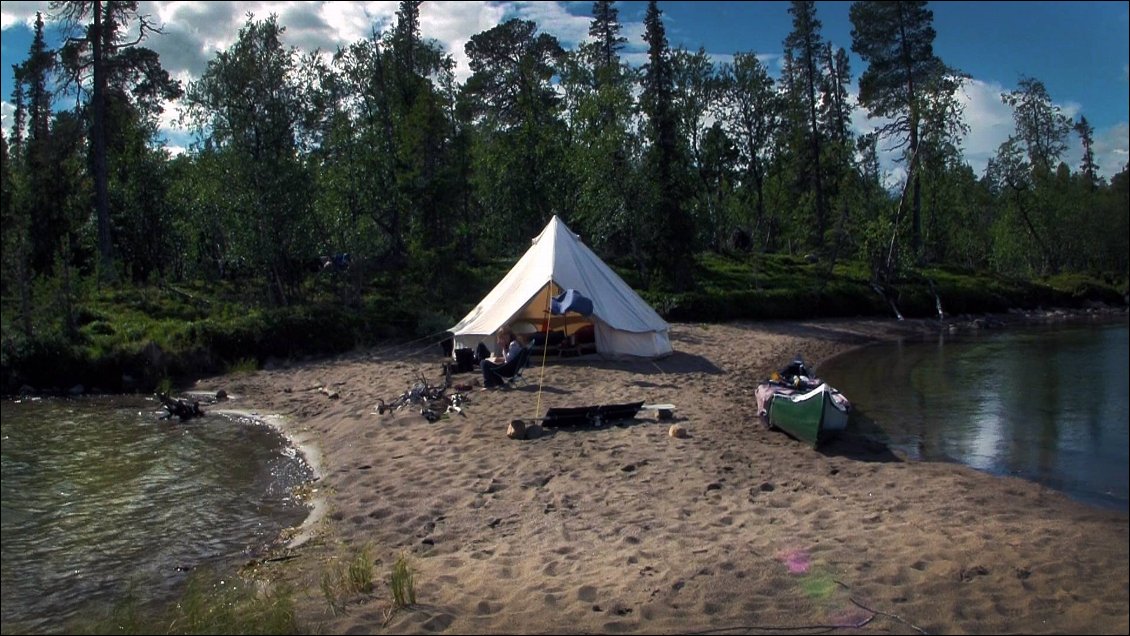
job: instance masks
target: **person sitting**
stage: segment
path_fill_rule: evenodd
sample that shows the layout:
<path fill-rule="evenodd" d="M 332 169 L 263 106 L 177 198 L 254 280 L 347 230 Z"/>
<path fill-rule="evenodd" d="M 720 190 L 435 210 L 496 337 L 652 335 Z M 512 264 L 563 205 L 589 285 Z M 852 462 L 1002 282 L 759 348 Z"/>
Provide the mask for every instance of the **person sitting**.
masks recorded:
<path fill-rule="evenodd" d="M 496 335 L 496 349 L 503 354 L 487 359 L 483 359 L 480 364 L 483 375 L 483 388 L 488 389 L 497 387 L 505 384 L 505 377 L 500 373 L 503 368 L 517 359 L 524 346 L 520 336 L 516 336 L 510 329 L 504 328 Z M 485 348 L 481 343 L 480 347 Z"/>

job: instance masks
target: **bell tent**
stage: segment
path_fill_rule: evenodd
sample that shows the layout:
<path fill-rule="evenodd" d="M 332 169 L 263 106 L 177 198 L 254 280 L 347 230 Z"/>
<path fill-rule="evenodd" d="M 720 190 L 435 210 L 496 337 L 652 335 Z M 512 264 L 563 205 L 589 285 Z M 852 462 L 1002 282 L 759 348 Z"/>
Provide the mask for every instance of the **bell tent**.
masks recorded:
<path fill-rule="evenodd" d="M 668 324 L 629 286 L 554 215 L 517 263 L 474 309 L 451 329 L 454 349 L 475 348 L 481 341 L 491 347 L 494 333 L 508 325 L 517 332 L 560 331 L 565 335 L 585 333 L 590 325 L 597 353 L 610 357 L 661 357 L 672 353 Z M 551 311 L 552 300 L 568 291 L 574 291 L 591 301 L 591 314 L 584 315 L 569 311 L 559 314 Z"/>

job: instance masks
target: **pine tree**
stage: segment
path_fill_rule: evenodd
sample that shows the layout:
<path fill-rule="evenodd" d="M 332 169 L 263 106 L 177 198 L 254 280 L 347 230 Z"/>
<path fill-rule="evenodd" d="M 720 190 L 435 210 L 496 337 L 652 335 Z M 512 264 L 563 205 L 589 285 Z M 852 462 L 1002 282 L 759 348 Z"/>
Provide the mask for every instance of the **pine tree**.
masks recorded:
<path fill-rule="evenodd" d="M 793 0 L 789 11 L 793 16 L 793 30 L 784 40 L 784 47 L 792 63 L 789 68 L 791 91 L 788 96 L 796 103 L 795 112 L 804 119 L 792 122 L 802 127 L 794 133 L 803 146 L 793 150 L 799 153 L 794 164 L 799 182 L 807 188 L 814 205 L 808 240 L 809 245 L 818 250 L 823 247 L 828 221 L 828 201 L 822 148 L 825 144 L 823 128 L 820 124 L 818 92 L 823 82 L 822 77 L 824 47 L 820 33 L 821 23 L 816 17 L 815 1 L 807 0 Z"/>
<path fill-rule="evenodd" d="M 639 191 L 638 165 L 634 160 L 639 138 L 634 134 L 635 101 L 633 97 L 633 71 L 620 59 L 620 52 L 627 43 L 613 2 L 599 0 L 593 3 L 593 16 L 588 30 L 592 40 L 583 44 L 567 57 L 561 85 L 565 93 L 570 150 L 566 159 L 571 175 L 567 198 L 562 211 L 568 214 L 570 227 L 584 235 L 591 248 L 604 255 L 630 253 L 635 237 L 631 216 Z"/>
<path fill-rule="evenodd" d="M 1088 185 L 1088 189 L 1093 191 L 1095 187 L 1097 168 L 1095 161 L 1093 147 L 1094 142 L 1093 137 L 1094 129 L 1089 123 L 1085 116 L 1081 116 L 1078 122 L 1075 123 L 1074 128 L 1075 132 L 1079 135 L 1083 151 L 1082 162 L 1080 168 Z"/>
<path fill-rule="evenodd" d="M 464 86 L 463 97 L 476 122 L 476 140 L 474 169 L 478 201 L 485 211 L 482 240 L 483 245 L 510 244 L 516 252 L 522 247 L 513 242 L 513 236 L 534 236 L 557 210 L 563 178 L 564 124 L 560 117 L 561 99 L 550 80 L 556 75 L 564 52 L 556 38 L 546 33 L 538 33 L 534 22 L 514 18 L 472 37 L 466 48 L 472 75 Z"/>
<path fill-rule="evenodd" d="M 32 277 L 29 265 L 30 247 L 30 221 L 25 207 L 18 204 L 14 171 L 6 138 L 0 131 L 0 226 L 2 250 L 0 250 L 0 289 L 2 298 L 18 297 L 18 323 L 25 338 L 32 337 L 31 281 Z"/>
<path fill-rule="evenodd" d="M 109 184 L 108 142 L 118 131 L 111 128 L 109 117 L 116 100 L 124 101 L 130 92 L 142 114 L 153 118 L 160 112 L 164 101 L 179 98 L 183 91 L 160 65 L 158 55 L 150 49 L 138 45 L 151 35 L 161 32 L 149 16 L 139 12 L 137 1 L 102 2 L 97 0 L 53 1 L 50 7 L 62 21 L 70 35 L 61 52 L 62 61 L 68 75 L 70 86 L 83 93 L 89 83 L 90 104 L 89 133 L 92 175 L 95 189 L 94 203 L 98 232 L 99 272 L 104 279 L 115 278 Z M 126 35 L 136 28 L 136 39 L 127 42 Z M 132 90 L 126 86 L 132 82 Z"/>
<path fill-rule="evenodd" d="M 1067 138 L 1072 128 L 1072 122 L 1052 100 L 1043 82 L 1035 78 L 1021 77 L 1017 89 L 1001 96 L 1002 102 L 1012 108 L 1017 138 L 1025 145 L 1028 160 L 1034 170 L 1043 175 L 1050 175 L 1059 159 L 1067 147 Z"/>
<path fill-rule="evenodd" d="M 593 5 L 592 11 L 593 15 L 589 29 L 589 35 L 594 39 L 595 59 L 595 77 L 597 90 L 604 83 L 614 79 L 614 75 L 620 72 L 620 63 L 619 52 L 626 46 L 627 38 L 620 35 L 622 27 L 618 17 L 618 9 L 614 6 L 616 2 L 609 0 L 597 0 Z"/>
<path fill-rule="evenodd" d="M 849 13 L 852 24 L 852 48 L 868 65 L 859 80 L 859 103 L 868 110 L 869 117 L 893 120 L 879 129 L 881 138 L 897 138 L 899 147 L 905 148 L 911 206 L 911 250 L 917 259 L 922 241 L 922 191 L 919 154 L 922 129 L 922 101 L 927 87 L 941 85 L 939 80 L 948 70 L 934 53 L 932 46 L 936 34 L 932 26 L 933 16 L 925 1 L 889 2 L 868 0 L 853 3 Z"/>
<path fill-rule="evenodd" d="M 42 16 L 37 14 L 33 38 L 26 60 L 16 68 L 17 83 L 14 91 L 20 98 L 17 102 L 17 132 L 24 127 L 26 136 L 20 140 L 16 157 L 25 184 L 17 205 L 30 221 L 28 228 L 31 236 L 29 254 L 31 272 L 45 273 L 52 269 L 63 237 L 69 229 L 59 201 L 48 193 L 57 193 L 50 181 L 55 168 L 52 159 L 51 121 L 53 96 L 48 87 L 54 81 L 55 53 L 46 46 Z"/>
<path fill-rule="evenodd" d="M 654 191 L 650 212 L 641 219 L 641 232 L 648 231 L 652 238 L 642 246 L 644 261 L 661 275 L 662 282 L 679 291 L 689 289 L 693 281 L 694 228 L 684 207 L 685 160 L 681 157 L 678 135 L 678 122 L 674 107 L 674 76 L 662 15 L 655 0 L 650 0 L 646 11 L 644 40 L 648 43 L 648 63 L 644 72 L 641 105 L 646 118 L 649 142 L 647 176 Z"/>

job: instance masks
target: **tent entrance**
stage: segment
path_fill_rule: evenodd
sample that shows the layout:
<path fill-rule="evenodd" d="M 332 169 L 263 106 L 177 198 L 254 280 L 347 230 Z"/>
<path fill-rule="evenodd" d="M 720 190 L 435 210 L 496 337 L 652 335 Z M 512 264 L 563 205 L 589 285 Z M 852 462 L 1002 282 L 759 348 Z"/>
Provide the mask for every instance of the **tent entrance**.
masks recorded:
<path fill-rule="evenodd" d="M 552 281 L 542 287 L 527 304 L 514 314 L 508 324 L 514 333 L 522 335 L 526 343 L 531 346 L 535 353 L 563 356 L 578 355 L 597 352 L 595 332 L 596 325 L 591 317 L 572 312 L 561 315 L 550 314 L 550 299 L 564 291 Z"/>
<path fill-rule="evenodd" d="M 565 291 L 552 281 L 542 287 L 508 322 L 515 333 L 527 335 L 540 332 L 540 333 L 559 331 L 568 337 L 585 327 L 591 327 L 594 323 L 590 318 L 571 312 L 564 315 L 551 315 L 550 310 L 550 300 Z"/>

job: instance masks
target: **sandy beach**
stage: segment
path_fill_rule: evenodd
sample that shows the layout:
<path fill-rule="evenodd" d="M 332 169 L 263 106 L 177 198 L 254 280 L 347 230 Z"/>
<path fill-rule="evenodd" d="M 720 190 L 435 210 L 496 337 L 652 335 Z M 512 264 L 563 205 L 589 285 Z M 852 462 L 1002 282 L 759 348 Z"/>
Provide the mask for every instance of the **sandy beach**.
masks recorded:
<path fill-rule="evenodd" d="M 421 374 L 433 384 L 442 384 L 440 347 L 377 349 L 320 361 L 272 365 L 253 374 L 202 380 L 196 390 L 225 390 L 235 397 L 222 408 L 244 410 L 275 423 L 306 452 L 320 477 L 310 488 L 319 511 L 269 559 L 247 570 L 256 577 L 293 586 L 301 624 L 316 633 L 769 633 L 1126 634 L 1130 629 L 1127 515 L 1086 507 L 1044 487 L 1016 479 L 995 477 L 959 465 L 905 461 L 882 446 L 847 433 L 819 451 L 762 426 L 756 416 L 755 385 L 798 352 L 815 365 L 866 343 L 937 330 L 936 322 L 859 319 L 715 325 L 672 324 L 673 356 L 655 361 L 608 361 L 592 357 L 535 361 L 521 389 L 469 392 L 463 411 L 431 423 L 412 408 L 378 415 L 377 403 L 401 395 Z M 630 423 L 573 429 L 546 428 L 537 439 L 511 440 L 505 434 L 511 419 L 531 420 L 551 407 L 639 401 L 676 404 L 675 421 L 661 421 L 649 410 Z M 367 548 L 374 559 L 375 591 L 351 595 L 334 610 L 321 589 L 326 572 L 340 571 Z M 388 576 L 402 554 L 415 571 L 417 604 L 392 613 Z M 687 429 L 685 439 L 668 435 L 673 422 Z M 455 385 L 475 382 L 478 374 L 454 375 Z"/>

